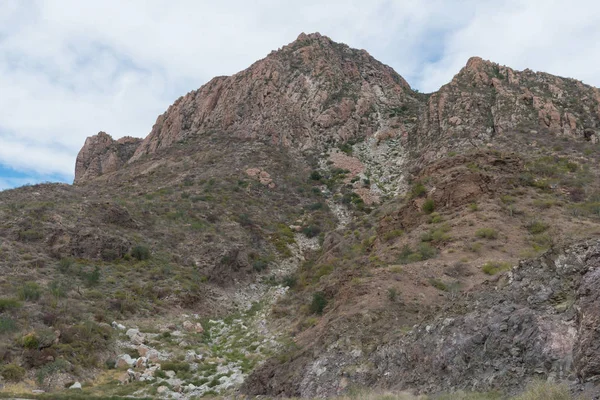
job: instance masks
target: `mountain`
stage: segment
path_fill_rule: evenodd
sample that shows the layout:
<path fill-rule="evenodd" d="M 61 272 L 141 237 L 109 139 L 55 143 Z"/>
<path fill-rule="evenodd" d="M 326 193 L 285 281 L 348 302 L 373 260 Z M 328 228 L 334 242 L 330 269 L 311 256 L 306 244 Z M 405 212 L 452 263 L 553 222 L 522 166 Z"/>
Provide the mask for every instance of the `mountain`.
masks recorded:
<path fill-rule="evenodd" d="M 50 391 L 50 396 L 78 396 L 76 387 L 65 394 L 62 389 L 84 382 L 81 396 L 192 397 L 237 393 L 293 397 L 337 396 L 359 389 L 435 394 L 462 391 L 521 393 L 532 379 L 547 379 L 565 384 L 546 388 L 598 395 L 597 298 L 594 293 L 600 250 L 600 133 L 600 91 L 575 80 L 527 70 L 519 71 L 474 57 L 449 83 L 430 95 L 416 92 L 398 73 L 368 55 L 316 33 L 304 35 L 233 76 L 216 78 L 177 100 L 156 122 L 146 139 L 114 139 L 104 131 L 87 139 L 76 160 L 74 185 L 52 184 L 28 186 L 0 193 L 0 288 L 0 375 L 8 393 L 31 395 L 32 390 Z"/>

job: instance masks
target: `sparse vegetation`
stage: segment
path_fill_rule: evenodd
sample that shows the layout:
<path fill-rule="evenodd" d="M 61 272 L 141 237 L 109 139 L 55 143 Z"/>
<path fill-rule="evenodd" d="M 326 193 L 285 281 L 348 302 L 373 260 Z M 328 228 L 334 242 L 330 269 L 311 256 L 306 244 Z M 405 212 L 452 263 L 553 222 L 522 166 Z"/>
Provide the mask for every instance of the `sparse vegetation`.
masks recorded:
<path fill-rule="evenodd" d="M 495 275 L 498 273 L 506 271 L 510 269 L 511 268 L 511 264 L 507 262 L 490 261 L 486 263 L 482 266 L 482 270 L 485 274 L 490 275 Z"/>
<path fill-rule="evenodd" d="M 311 313 L 318 314 L 322 314 L 328 302 L 325 296 L 322 292 L 317 292 L 313 294 L 312 301 L 310 305 L 310 309 Z"/>
<path fill-rule="evenodd" d="M 422 209 L 425 213 L 430 214 L 435 210 L 435 204 L 433 199 L 426 199 L 424 203 L 423 204 Z"/>
<path fill-rule="evenodd" d="M 498 238 L 498 231 L 493 228 L 481 228 L 476 231 L 476 236 L 479 238 L 487 239 L 489 240 L 493 240 Z"/>
<path fill-rule="evenodd" d="M 131 256 L 139 261 L 149 260 L 150 256 L 150 251 L 148 247 L 141 245 L 136 245 L 131 251 Z"/>

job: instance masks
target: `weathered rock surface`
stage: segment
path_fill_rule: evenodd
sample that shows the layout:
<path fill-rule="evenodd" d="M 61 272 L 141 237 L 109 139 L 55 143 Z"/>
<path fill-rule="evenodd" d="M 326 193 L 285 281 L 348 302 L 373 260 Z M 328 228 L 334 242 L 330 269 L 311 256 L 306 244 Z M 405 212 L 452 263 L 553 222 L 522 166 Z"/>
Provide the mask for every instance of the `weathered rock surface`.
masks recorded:
<path fill-rule="evenodd" d="M 447 84 L 431 95 L 420 119 L 417 134 L 410 137 L 414 149 L 424 151 L 423 158 L 432 159 L 437 152 L 469 146 L 474 142 L 485 142 L 494 136 L 513 131 L 527 135 L 530 131 L 582 138 L 589 141 L 597 142 L 600 138 L 600 90 L 573 79 L 559 77 L 541 72 L 534 72 L 528 69 L 519 71 L 473 56 L 464 68 Z"/>
<path fill-rule="evenodd" d="M 76 162 L 74 183 L 82 183 L 97 177 L 106 173 L 114 172 L 123 166 L 132 156 L 142 140 L 130 137 L 124 137 L 115 141 L 111 136 L 104 132 L 99 132 L 98 134 L 87 138 L 84 145 L 77 156 Z"/>
<path fill-rule="evenodd" d="M 415 113 L 421 104 L 407 82 L 389 67 L 375 60 L 365 50 L 356 50 L 317 34 L 301 34 L 296 41 L 259 61 L 246 70 L 232 76 L 215 78 L 198 90 L 191 92 L 177 100 L 156 122 L 151 132 L 136 151 L 130 162 L 169 146 L 176 142 L 213 130 L 249 139 L 265 139 L 275 144 L 288 146 L 294 143 L 301 148 L 310 148 L 320 143 L 346 141 L 352 138 L 363 137 L 390 130 L 406 130 L 405 124 L 413 127 L 416 120 Z M 388 116 L 403 107 L 409 118 Z"/>
<path fill-rule="evenodd" d="M 518 390 L 532 377 L 570 381 L 577 387 L 600 378 L 600 353 L 598 327 L 600 316 L 597 286 L 600 282 L 600 241 L 595 240 L 571 246 L 561 251 L 550 251 L 538 259 L 522 262 L 508 273 L 469 292 L 436 317 L 415 327 L 409 333 L 385 338 L 373 352 L 343 351 L 337 343 L 318 343 L 282 364 L 273 360 L 261 367 L 248 378 L 243 389 L 248 394 L 280 395 L 309 397 L 332 396 L 344 391 L 349 384 L 365 385 L 395 389 L 410 389 L 422 392 L 436 392 L 462 389 L 484 391 L 493 389 Z"/>

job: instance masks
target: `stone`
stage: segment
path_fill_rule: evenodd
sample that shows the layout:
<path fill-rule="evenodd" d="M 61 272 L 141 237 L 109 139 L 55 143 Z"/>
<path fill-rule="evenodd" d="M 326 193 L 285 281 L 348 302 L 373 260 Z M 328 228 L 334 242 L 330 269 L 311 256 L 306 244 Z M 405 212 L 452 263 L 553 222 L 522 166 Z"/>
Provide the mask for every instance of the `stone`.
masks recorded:
<path fill-rule="evenodd" d="M 134 365 L 135 361 L 129 354 L 122 354 L 117 357 L 115 364 L 116 369 L 128 368 L 132 367 Z"/>
<path fill-rule="evenodd" d="M 169 390 L 170 389 L 166 386 L 159 386 L 157 389 L 157 393 L 160 394 L 166 394 Z"/>
<path fill-rule="evenodd" d="M 167 370 L 169 371 L 165 371 L 165 375 L 170 378 L 174 378 L 176 375 L 175 371 Z"/>
<path fill-rule="evenodd" d="M 202 333 L 204 330 L 202 326 L 199 322 L 193 323 L 188 320 L 186 320 L 187 321 L 184 321 L 182 327 L 183 325 L 184 330 L 188 332 L 198 333 Z"/>
<path fill-rule="evenodd" d="M 132 328 L 126 331 L 126 336 L 128 336 L 130 340 L 133 344 L 139 345 L 143 344 L 145 340 L 145 336 L 137 329 Z"/>
<path fill-rule="evenodd" d="M 137 347 L 138 354 L 142 357 L 146 357 L 150 349 L 148 346 L 144 345 L 141 345 Z"/>
<path fill-rule="evenodd" d="M 123 330 L 127 329 L 126 328 L 125 326 L 121 324 L 116 322 L 117 321 L 113 321 L 111 325 L 114 329 Z"/>
<path fill-rule="evenodd" d="M 150 349 L 149 351 L 148 349 L 146 356 L 149 361 L 154 363 L 158 362 L 162 359 L 162 355 L 161 354 L 158 350 L 154 349 Z"/>
<path fill-rule="evenodd" d="M 69 389 L 74 390 L 82 390 L 82 386 L 80 382 L 75 382 L 74 384 L 69 387 Z"/>

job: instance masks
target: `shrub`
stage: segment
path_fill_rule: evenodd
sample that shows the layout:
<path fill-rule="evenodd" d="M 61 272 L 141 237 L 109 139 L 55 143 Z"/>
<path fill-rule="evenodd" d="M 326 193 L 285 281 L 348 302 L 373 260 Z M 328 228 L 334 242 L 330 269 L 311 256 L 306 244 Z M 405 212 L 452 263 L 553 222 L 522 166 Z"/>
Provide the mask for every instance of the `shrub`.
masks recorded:
<path fill-rule="evenodd" d="M 0 298 L 0 312 L 3 312 L 16 309 L 17 308 L 21 307 L 21 303 L 15 299 L 9 298 Z"/>
<path fill-rule="evenodd" d="M 439 290 L 444 291 L 448 291 L 448 287 L 445 283 L 438 279 L 431 278 L 430 280 L 429 278 L 429 283 L 434 287 Z"/>
<path fill-rule="evenodd" d="M 436 224 L 442 222 L 442 218 L 440 214 L 436 212 L 434 212 L 430 214 L 430 216 L 429 223 L 434 224 Z"/>
<path fill-rule="evenodd" d="M 73 265 L 73 260 L 69 258 L 63 258 L 59 261 L 58 266 L 58 270 L 62 273 L 68 273 Z"/>
<path fill-rule="evenodd" d="M 285 276 L 282 281 L 283 286 L 286 286 L 290 288 L 291 289 L 295 287 L 297 283 L 297 278 L 295 275 L 291 274 Z"/>
<path fill-rule="evenodd" d="M 131 251 L 131 256 L 139 261 L 141 261 L 146 260 L 150 258 L 150 251 L 148 247 L 141 245 L 136 245 Z"/>
<path fill-rule="evenodd" d="M 410 197 L 413 198 L 421 197 L 427 193 L 427 189 L 425 187 L 421 182 L 416 182 L 411 188 L 410 193 Z"/>
<path fill-rule="evenodd" d="M 239 224 L 245 227 L 248 227 L 253 225 L 253 223 L 248 214 L 242 213 L 244 214 L 240 214 L 237 219 Z"/>
<path fill-rule="evenodd" d="M 470 203 L 469 206 L 470 211 L 474 212 L 477 211 L 478 211 L 478 204 L 476 203 Z"/>
<path fill-rule="evenodd" d="M 41 288 L 37 283 L 33 282 L 27 282 L 21 286 L 18 291 L 19 298 L 24 301 L 36 301 L 40 298 L 41 294 Z"/>
<path fill-rule="evenodd" d="M 16 324 L 14 320 L 8 317 L 0 317 L 0 334 L 8 333 L 17 330 L 17 328 Z"/>
<path fill-rule="evenodd" d="M 423 204 L 422 209 L 425 213 L 430 214 L 435 210 L 435 204 L 433 199 L 427 199 Z"/>
<path fill-rule="evenodd" d="M 317 171 L 313 171 L 310 175 L 310 179 L 316 181 L 320 181 L 322 178 L 321 174 Z"/>
<path fill-rule="evenodd" d="M 427 243 L 420 243 L 417 250 L 412 250 L 410 246 L 406 245 L 403 248 L 398 258 L 398 262 L 402 264 L 407 264 L 416 262 L 421 261 L 435 257 L 438 251 L 434 247 Z"/>
<path fill-rule="evenodd" d="M 476 236 L 480 238 L 488 239 L 490 240 L 497 239 L 498 235 L 498 233 L 495 229 L 491 228 L 482 228 L 476 231 Z"/>
<path fill-rule="evenodd" d="M 505 204 L 512 204 L 516 202 L 516 198 L 510 195 L 505 195 L 501 196 L 501 201 Z"/>
<path fill-rule="evenodd" d="M 527 386 L 526 392 L 514 398 L 514 400 L 536 400 L 540 399 L 551 400 L 572 400 L 569 389 L 566 385 L 561 385 L 556 383 L 548 382 L 536 381 Z"/>
<path fill-rule="evenodd" d="M 188 363 L 182 362 L 173 361 L 169 361 L 161 364 L 161 369 L 164 371 L 173 371 L 177 373 L 180 372 L 186 372 L 190 370 L 190 366 Z"/>
<path fill-rule="evenodd" d="M 19 382 L 24 378 L 25 374 L 25 369 L 13 363 L 5 365 L 0 368 L 0 374 L 5 380 L 15 382 Z"/>
<path fill-rule="evenodd" d="M 537 221 L 533 221 L 527 225 L 527 230 L 532 234 L 539 234 L 545 232 L 549 227 L 549 225 L 542 221 L 535 220 Z"/>
<path fill-rule="evenodd" d="M 389 288 L 387 292 L 388 296 L 388 298 L 391 302 L 395 302 L 397 298 L 397 290 L 394 288 Z"/>
<path fill-rule="evenodd" d="M 450 231 L 450 226 L 447 224 L 443 224 L 436 229 L 432 229 L 426 233 L 421 236 L 421 242 L 428 242 L 441 243 L 450 240 L 451 236 L 446 233 Z"/>
<path fill-rule="evenodd" d="M 385 233 L 383 236 L 384 241 L 388 241 L 398 237 L 402 236 L 404 232 L 401 230 L 397 229 Z"/>
<path fill-rule="evenodd" d="M 303 228 L 302 231 L 307 237 L 312 238 L 318 235 L 321 231 L 320 227 L 314 225 L 310 225 Z"/>
<path fill-rule="evenodd" d="M 317 292 L 313 294 L 313 296 L 312 301 L 310 305 L 310 311 L 315 314 L 319 314 L 319 315 L 323 313 L 323 311 L 327 304 L 327 300 L 322 292 Z"/>
<path fill-rule="evenodd" d="M 491 261 L 493 262 L 488 262 L 482 266 L 482 270 L 485 274 L 490 275 L 494 275 L 501 272 L 509 270 L 511 268 L 511 264 L 507 262 L 503 262 Z"/>
<path fill-rule="evenodd" d="M 83 274 L 84 278 L 85 284 L 87 287 L 91 287 L 95 286 L 99 283 L 101 274 L 98 266 L 95 266 L 93 271 Z"/>
<path fill-rule="evenodd" d="M 31 349 L 37 349 L 39 345 L 39 341 L 35 333 L 29 333 L 22 338 L 22 345 L 24 348 Z"/>
<path fill-rule="evenodd" d="M 20 231 L 18 235 L 19 236 L 19 240 L 26 242 L 32 242 L 40 240 L 45 236 L 40 232 L 38 231 L 33 229 L 29 229 L 29 230 Z"/>
<path fill-rule="evenodd" d="M 265 260 L 261 258 L 255 260 L 252 265 L 253 265 L 253 269 L 258 272 L 260 272 L 264 270 L 268 267 L 268 261 Z"/>

